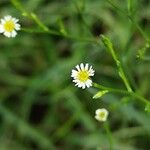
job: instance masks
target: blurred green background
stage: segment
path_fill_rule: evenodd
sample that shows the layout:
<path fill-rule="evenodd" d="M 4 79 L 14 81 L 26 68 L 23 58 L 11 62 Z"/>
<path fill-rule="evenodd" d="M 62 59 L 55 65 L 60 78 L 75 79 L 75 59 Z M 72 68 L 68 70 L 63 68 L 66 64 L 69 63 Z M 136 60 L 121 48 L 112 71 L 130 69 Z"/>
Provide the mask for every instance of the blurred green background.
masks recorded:
<path fill-rule="evenodd" d="M 104 34 L 110 37 L 123 64 L 123 66 L 131 85 L 134 90 L 146 98 L 150 99 L 150 68 L 150 55 L 149 48 L 146 48 L 147 40 L 143 35 L 150 35 L 150 0 L 112 0 L 110 4 L 107 0 L 22 0 L 18 1 L 0 0 L 0 17 L 3 18 L 6 14 L 20 19 L 20 23 L 23 29 L 18 34 L 16 38 L 7 38 L 0 34 L 0 150 L 78 150 L 109 150 L 109 138 L 105 130 L 103 123 L 96 121 L 94 117 L 96 109 L 103 107 L 109 110 L 110 114 L 108 120 L 111 132 L 113 150 L 150 150 L 150 114 L 144 111 L 144 105 L 135 99 L 118 94 L 110 93 L 99 99 L 93 100 L 92 97 L 98 90 L 93 88 L 82 90 L 74 86 L 70 76 L 72 67 L 82 62 L 91 64 L 96 72 L 93 81 L 101 84 L 107 86 L 121 89 L 125 89 L 124 85 L 118 74 L 116 66 L 111 56 L 101 42 L 99 35 Z M 61 34 L 57 35 L 44 32 L 33 19 L 22 14 L 25 9 L 27 13 L 33 12 L 38 16 L 42 23 L 50 29 L 56 31 Z M 81 39 L 97 39 L 99 44 L 86 40 Z M 77 37 L 74 39 L 65 37 L 66 33 L 70 36 Z M 141 28 L 144 34 L 139 33 Z"/>

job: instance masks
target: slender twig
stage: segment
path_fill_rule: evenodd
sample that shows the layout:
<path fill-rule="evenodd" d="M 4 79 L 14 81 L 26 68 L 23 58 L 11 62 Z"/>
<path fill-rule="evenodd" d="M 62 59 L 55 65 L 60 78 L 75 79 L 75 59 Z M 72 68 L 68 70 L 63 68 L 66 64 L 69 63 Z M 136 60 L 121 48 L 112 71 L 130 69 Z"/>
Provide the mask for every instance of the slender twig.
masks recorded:
<path fill-rule="evenodd" d="M 133 24 L 139 31 L 143 37 L 147 42 L 150 42 L 149 36 L 145 33 L 138 23 L 131 17 L 131 13 L 127 13 L 127 12 L 121 9 L 115 4 L 111 1 L 113 0 L 106 0 L 113 8 L 114 6 L 114 9 L 119 11 L 120 12 L 124 15 L 128 17 L 129 19 Z M 128 6 L 129 8 L 127 9 L 131 9 L 131 2 L 132 1 L 128 0 L 129 2 L 128 1 Z"/>
<path fill-rule="evenodd" d="M 128 91 L 131 92 L 132 90 L 132 89 L 126 76 L 122 66 L 121 61 L 120 61 L 118 56 L 117 55 L 115 51 L 112 43 L 109 39 L 110 38 L 105 37 L 107 36 L 101 35 L 102 41 L 107 49 L 108 49 L 109 52 L 112 56 L 116 64 L 118 69 L 118 73 L 121 78 L 123 81 Z"/>
<path fill-rule="evenodd" d="M 46 33 L 52 35 L 54 35 L 66 38 L 67 39 L 79 41 L 84 42 L 88 42 L 95 43 L 99 44 L 98 39 L 94 38 L 96 39 L 93 38 L 92 40 L 92 38 L 78 37 L 73 36 L 69 35 L 64 35 L 57 31 L 53 30 L 43 31 L 45 30 L 33 29 L 23 28 L 20 30 L 30 33 L 44 33 L 42 34 Z"/>
<path fill-rule="evenodd" d="M 36 33 L 34 32 L 39 33 L 45 33 L 58 36 L 61 36 L 65 38 L 74 40 L 83 41 L 94 43 L 98 43 L 97 44 L 99 43 L 97 39 L 96 38 L 92 38 L 78 37 L 74 36 L 70 34 L 65 33 L 65 34 L 62 33 L 58 31 L 50 29 L 45 25 L 43 23 L 38 17 L 35 13 L 31 12 L 28 12 L 23 6 L 19 0 L 11 0 L 12 4 L 22 13 L 22 15 L 31 19 L 37 24 L 40 29 L 36 30 L 35 29 L 31 29 L 23 28 L 22 30 L 26 32 L 33 33 L 33 32 Z"/>
<path fill-rule="evenodd" d="M 142 96 L 132 91 L 133 92 L 131 92 L 124 90 L 114 88 L 106 87 L 102 85 L 96 84 L 98 83 L 93 83 L 93 85 L 94 87 L 99 89 L 102 90 L 108 90 L 108 92 L 118 93 L 131 96 L 142 102 L 147 105 L 150 105 L 150 104 L 149 100 L 148 100 Z"/>
<path fill-rule="evenodd" d="M 127 0 L 128 13 L 131 14 L 131 0 Z"/>
<path fill-rule="evenodd" d="M 110 145 L 109 150 L 113 150 L 113 144 L 111 131 L 109 125 L 107 121 L 105 124 L 104 122 L 104 128 L 106 131 L 107 137 L 108 135 L 109 145 Z"/>

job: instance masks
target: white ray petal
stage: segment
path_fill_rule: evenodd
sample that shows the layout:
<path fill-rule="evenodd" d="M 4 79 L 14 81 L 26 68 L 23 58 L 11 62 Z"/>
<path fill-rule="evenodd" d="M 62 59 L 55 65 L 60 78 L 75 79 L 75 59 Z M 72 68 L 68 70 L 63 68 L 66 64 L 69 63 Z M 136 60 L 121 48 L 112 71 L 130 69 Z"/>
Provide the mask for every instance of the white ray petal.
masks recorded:
<path fill-rule="evenodd" d="M 85 69 L 87 72 L 88 68 L 88 64 L 85 65 Z"/>
<path fill-rule="evenodd" d="M 5 36 L 10 38 L 11 37 L 11 33 L 9 32 L 4 32 L 4 34 Z"/>
<path fill-rule="evenodd" d="M 84 64 L 82 62 L 80 65 L 81 70 L 84 71 Z"/>
<path fill-rule="evenodd" d="M 3 33 L 4 31 L 3 25 L 0 25 L 0 33 Z"/>
<path fill-rule="evenodd" d="M 14 31 L 12 31 L 11 36 L 14 37 L 18 34 L 17 33 L 14 29 Z"/>
<path fill-rule="evenodd" d="M 77 70 L 80 71 L 81 71 L 79 65 L 76 65 Z"/>
<path fill-rule="evenodd" d="M 9 15 L 7 16 L 6 16 L 3 18 L 7 21 L 11 20 L 13 18 Z"/>
<path fill-rule="evenodd" d="M 21 28 L 20 24 L 16 23 L 18 24 L 15 24 L 15 30 L 20 30 L 20 26 Z"/>

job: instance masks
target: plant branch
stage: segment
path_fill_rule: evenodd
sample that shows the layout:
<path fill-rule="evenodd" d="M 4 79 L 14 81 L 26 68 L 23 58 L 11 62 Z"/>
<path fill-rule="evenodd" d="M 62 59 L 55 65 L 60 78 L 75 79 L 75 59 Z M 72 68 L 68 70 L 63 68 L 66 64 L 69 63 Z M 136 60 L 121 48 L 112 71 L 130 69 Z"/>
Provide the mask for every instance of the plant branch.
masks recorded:
<path fill-rule="evenodd" d="M 37 24 L 40 29 L 41 30 L 37 29 L 38 30 L 32 29 L 22 28 L 23 31 L 31 33 L 47 33 L 52 35 L 61 36 L 65 38 L 74 40 L 83 41 L 90 42 L 94 43 L 99 44 L 98 40 L 96 38 L 92 38 L 78 37 L 70 35 L 65 32 L 65 34 L 61 32 L 54 30 L 50 29 L 45 25 L 43 23 L 38 17 L 35 13 L 31 12 L 28 12 L 23 6 L 19 0 L 11 0 L 11 2 L 22 14 L 22 15 L 31 19 Z"/>
<path fill-rule="evenodd" d="M 129 19 L 133 24 L 139 31 L 143 37 L 147 42 L 150 42 L 149 36 L 145 33 L 138 23 L 131 17 L 131 0 L 128 0 L 128 13 L 125 11 L 121 9 L 115 4 L 111 1 L 113 0 L 106 0 L 113 8 L 114 6 L 114 9 L 119 11 L 120 12 L 124 15 L 128 17 Z"/>
<path fill-rule="evenodd" d="M 118 73 L 121 78 L 123 81 L 128 91 L 131 92 L 132 90 L 132 89 L 126 76 L 122 66 L 121 62 L 118 57 L 113 47 L 113 45 L 111 41 L 106 36 L 102 35 L 101 34 L 102 41 L 107 49 L 108 49 L 109 52 L 112 56 L 118 68 Z"/>
<path fill-rule="evenodd" d="M 150 104 L 149 100 L 146 99 L 140 95 L 132 91 L 133 92 L 125 91 L 127 90 L 122 90 L 114 88 L 106 87 L 102 85 L 96 84 L 98 83 L 93 83 L 93 85 L 94 87 L 99 89 L 102 90 L 107 90 L 109 92 L 118 93 L 131 96 L 142 102 L 147 105 L 150 105 Z"/>
<path fill-rule="evenodd" d="M 105 124 L 104 122 L 104 128 L 108 137 L 110 148 L 108 149 L 113 150 L 113 144 L 111 131 L 109 125 L 107 121 Z"/>

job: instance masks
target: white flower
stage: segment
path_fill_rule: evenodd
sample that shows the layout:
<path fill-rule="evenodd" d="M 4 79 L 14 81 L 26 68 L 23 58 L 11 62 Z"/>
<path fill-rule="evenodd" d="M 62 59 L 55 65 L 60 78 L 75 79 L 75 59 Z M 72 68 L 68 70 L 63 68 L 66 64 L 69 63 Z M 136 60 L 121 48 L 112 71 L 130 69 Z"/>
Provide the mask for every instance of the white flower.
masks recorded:
<path fill-rule="evenodd" d="M 95 112 L 95 119 L 97 119 L 99 121 L 104 121 L 102 122 L 106 121 L 109 113 L 105 108 L 100 108 L 102 109 L 97 109 Z"/>
<path fill-rule="evenodd" d="M 17 32 L 15 31 L 20 30 L 20 24 L 17 23 L 19 20 L 10 16 L 5 16 L 2 20 L 1 18 L 0 27 L 0 33 L 2 33 L 7 37 L 15 37 L 17 34 Z"/>
<path fill-rule="evenodd" d="M 91 68 L 93 67 L 88 65 L 90 64 L 85 64 L 85 67 L 83 63 L 80 63 L 82 64 L 76 66 L 76 70 L 73 69 L 71 75 L 72 79 L 73 77 L 73 82 L 74 82 L 76 87 L 77 86 L 80 88 L 85 89 L 86 87 L 90 88 L 88 87 L 92 86 L 92 79 L 91 81 L 90 76 L 94 76 L 94 72 L 96 72 Z"/>

